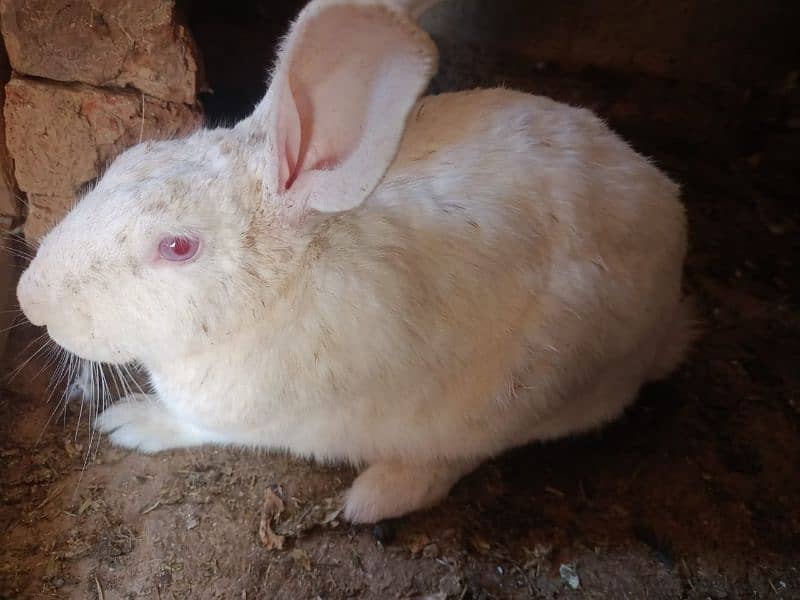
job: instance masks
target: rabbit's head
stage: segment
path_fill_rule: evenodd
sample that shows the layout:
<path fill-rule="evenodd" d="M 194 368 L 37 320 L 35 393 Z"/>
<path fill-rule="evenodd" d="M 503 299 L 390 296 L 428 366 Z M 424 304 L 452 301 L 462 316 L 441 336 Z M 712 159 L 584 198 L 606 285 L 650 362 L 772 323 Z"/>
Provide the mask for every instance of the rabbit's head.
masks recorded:
<path fill-rule="evenodd" d="M 395 156 L 410 111 L 435 70 L 436 52 L 431 40 L 397 8 L 373 2 L 320 0 L 309 4 L 294 23 L 281 50 L 269 90 L 252 115 L 231 129 L 201 130 L 186 139 L 143 143 L 119 155 L 96 185 L 41 242 L 37 255 L 21 278 L 18 288 L 19 304 L 32 323 L 46 327 L 54 341 L 84 358 L 113 363 L 169 359 L 205 349 L 231 334 L 265 319 L 272 299 L 300 267 L 300 257 L 321 214 L 348 210 L 359 206 L 376 187 Z"/>

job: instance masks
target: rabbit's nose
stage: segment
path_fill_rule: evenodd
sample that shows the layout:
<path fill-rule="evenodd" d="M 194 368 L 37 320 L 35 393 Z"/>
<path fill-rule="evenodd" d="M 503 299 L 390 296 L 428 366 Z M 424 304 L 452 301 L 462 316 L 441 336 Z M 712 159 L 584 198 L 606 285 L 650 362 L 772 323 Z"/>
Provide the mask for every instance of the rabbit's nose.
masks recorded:
<path fill-rule="evenodd" d="M 21 309 L 27 318 L 33 325 L 40 326 L 46 325 L 46 320 L 48 301 L 47 303 L 45 289 L 35 272 L 33 268 L 29 267 L 21 276 L 17 288 L 17 298 Z"/>

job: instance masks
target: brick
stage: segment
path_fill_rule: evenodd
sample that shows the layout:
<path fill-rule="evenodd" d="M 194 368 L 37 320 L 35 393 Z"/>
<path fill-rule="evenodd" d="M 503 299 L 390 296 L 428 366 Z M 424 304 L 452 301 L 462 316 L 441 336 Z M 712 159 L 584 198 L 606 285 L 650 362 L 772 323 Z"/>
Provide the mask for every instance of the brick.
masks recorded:
<path fill-rule="evenodd" d="M 4 222 L 11 222 L 19 216 L 20 208 L 16 198 L 17 190 L 13 176 L 13 168 L 10 157 L 7 152 L 5 136 L 5 121 L 0 110 L 0 218 Z M 0 43 L 0 106 L 4 100 L 4 84 L 9 80 L 11 72 L 4 46 Z M 1 229 L 4 224 L 0 224 Z"/>
<path fill-rule="evenodd" d="M 2 30 L 12 67 L 18 73 L 67 82 L 79 82 L 100 86 L 131 86 L 157 98 L 188 104 L 195 102 L 199 82 L 197 52 L 185 27 L 176 21 L 174 0 L 19 0 L 0 0 L 0 14 Z"/>

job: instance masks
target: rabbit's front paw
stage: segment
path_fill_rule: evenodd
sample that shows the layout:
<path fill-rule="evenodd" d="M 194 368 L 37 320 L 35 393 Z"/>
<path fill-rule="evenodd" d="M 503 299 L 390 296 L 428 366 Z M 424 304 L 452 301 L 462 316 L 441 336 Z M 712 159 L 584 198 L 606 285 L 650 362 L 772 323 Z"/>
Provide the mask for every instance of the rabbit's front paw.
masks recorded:
<path fill-rule="evenodd" d="M 434 463 L 409 463 L 388 461 L 373 464 L 357 477 L 347 494 L 344 509 L 344 517 L 351 522 L 362 523 L 370 523 L 399 516 L 434 505 L 446 496 L 452 487 L 460 478 L 474 467 L 474 462 Z"/>
<path fill-rule="evenodd" d="M 212 440 L 190 425 L 179 423 L 176 419 L 161 403 L 151 396 L 136 394 L 106 409 L 95 419 L 95 427 L 101 432 L 109 434 L 110 441 L 116 445 L 141 451 L 147 453 L 152 453 L 174 448 L 200 445 Z"/>

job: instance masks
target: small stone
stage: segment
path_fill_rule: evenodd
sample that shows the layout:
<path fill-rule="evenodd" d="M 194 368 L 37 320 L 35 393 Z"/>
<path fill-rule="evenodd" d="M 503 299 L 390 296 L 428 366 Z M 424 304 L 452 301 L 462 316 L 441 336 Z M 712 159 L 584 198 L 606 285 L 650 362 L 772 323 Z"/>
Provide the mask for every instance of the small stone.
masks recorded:
<path fill-rule="evenodd" d="M 568 585 L 571 589 L 576 590 L 580 587 L 580 579 L 574 564 L 561 564 L 559 568 L 559 573 L 562 581 Z"/>
<path fill-rule="evenodd" d="M 429 559 L 434 559 L 440 557 L 440 549 L 438 545 L 433 543 L 426 546 L 423 550 L 422 554 L 424 558 Z"/>
<path fill-rule="evenodd" d="M 424 533 L 419 533 L 410 535 L 407 543 L 407 547 L 412 556 L 415 557 L 419 556 L 423 550 L 430 542 L 430 538 Z"/>
<path fill-rule="evenodd" d="M 372 532 L 373 535 L 378 542 L 384 545 L 392 544 L 396 537 L 396 531 L 393 521 L 385 520 L 378 523 L 373 527 Z"/>

